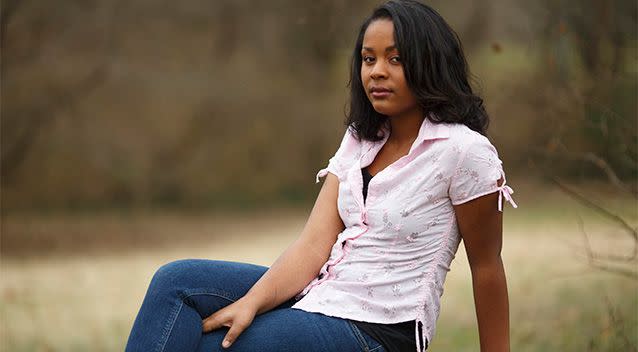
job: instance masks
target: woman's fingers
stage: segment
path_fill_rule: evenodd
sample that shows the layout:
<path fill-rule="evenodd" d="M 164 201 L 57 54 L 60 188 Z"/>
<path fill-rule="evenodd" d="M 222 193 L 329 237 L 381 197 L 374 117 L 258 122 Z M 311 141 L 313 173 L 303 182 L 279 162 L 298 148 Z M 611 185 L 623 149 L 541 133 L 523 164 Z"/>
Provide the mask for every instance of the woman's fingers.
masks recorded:
<path fill-rule="evenodd" d="M 226 307 L 214 313 L 202 321 L 202 329 L 204 333 L 210 332 L 223 326 L 229 327 L 229 330 L 225 336 L 222 345 L 223 348 L 227 348 L 232 345 L 243 331 L 252 323 L 255 313 L 251 306 L 238 305 L 238 303 L 233 303 L 235 304 Z"/>
<path fill-rule="evenodd" d="M 232 344 L 237 338 L 245 329 L 248 325 L 244 323 L 234 322 L 231 326 L 222 343 L 222 347 L 227 348 L 232 345 Z"/>
<path fill-rule="evenodd" d="M 220 318 L 219 314 L 214 314 L 203 320 L 203 324 L 202 329 L 204 333 L 210 332 L 223 326 L 230 326 L 230 323 L 227 323 L 225 320 Z"/>

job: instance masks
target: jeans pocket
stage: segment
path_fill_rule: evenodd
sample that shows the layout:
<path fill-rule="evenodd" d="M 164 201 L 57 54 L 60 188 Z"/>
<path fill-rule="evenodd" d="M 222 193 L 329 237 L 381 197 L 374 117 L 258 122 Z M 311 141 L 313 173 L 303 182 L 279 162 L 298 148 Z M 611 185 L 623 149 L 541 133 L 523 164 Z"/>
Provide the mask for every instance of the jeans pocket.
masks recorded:
<path fill-rule="evenodd" d="M 385 348 L 376 340 L 363 331 L 360 330 L 352 321 L 348 320 L 347 322 L 358 341 L 361 347 L 361 351 L 366 352 L 386 352 Z"/>

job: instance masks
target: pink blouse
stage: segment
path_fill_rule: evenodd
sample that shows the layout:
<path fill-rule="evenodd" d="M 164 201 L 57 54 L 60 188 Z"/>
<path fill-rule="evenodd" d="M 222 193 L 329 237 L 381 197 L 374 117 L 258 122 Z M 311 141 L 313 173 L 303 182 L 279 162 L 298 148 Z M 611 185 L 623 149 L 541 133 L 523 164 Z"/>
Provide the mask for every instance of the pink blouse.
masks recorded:
<path fill-rule="evenodd" d="M 297 301 L 292 308 L 348 319 L 387 324 L 415 320 L 415 334 L 417 352 L 421 350 L 419 338 L 419 322 L 423 325 L 422 338 L 432 341 L 439 312 L 444 281 L 461 239 L 458 229 L 453 206 L 490 193 L 499 192 L 498 209 L 502 210 L 503 198 L 517 208 L 511 196 L 512 189 L 505 184 L 505 175 L 496 150 L 487 138 L 461 124 L 435 124 L 424 118 L 416 139 L 407 154 L 376 174 L 369 183 L 367 199 L 364 204 L 362 192 L 363 183 L 361 169 L 371 164 L 389 136 L 386 129 L 383 140 L 376 142 L 358 141 L 350 127 L 346 132 L 339 148 L 326 167 L 318 172 L 316 181 L 330 172 L 339 178 L 338 211 L 346 227 L 338 236 L 328 259 L 317 276 L 295 297 Z M 501 187 L 496 182 L 503 176 Z"/>

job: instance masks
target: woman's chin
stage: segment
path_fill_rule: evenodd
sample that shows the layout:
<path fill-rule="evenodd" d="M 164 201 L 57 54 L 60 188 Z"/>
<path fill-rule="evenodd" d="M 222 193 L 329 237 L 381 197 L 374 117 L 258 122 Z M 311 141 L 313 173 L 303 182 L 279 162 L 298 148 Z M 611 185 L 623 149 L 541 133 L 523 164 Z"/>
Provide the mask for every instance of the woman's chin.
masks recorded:
<path fill-rule="evenodd" d="M 387 116 L 391 116 L 396 113 L 396 109 L 394 109 L 390 106 L 387 104 L 383 102 L 373 102 L 372 105 L 375 111 L 379 113 Z"/>

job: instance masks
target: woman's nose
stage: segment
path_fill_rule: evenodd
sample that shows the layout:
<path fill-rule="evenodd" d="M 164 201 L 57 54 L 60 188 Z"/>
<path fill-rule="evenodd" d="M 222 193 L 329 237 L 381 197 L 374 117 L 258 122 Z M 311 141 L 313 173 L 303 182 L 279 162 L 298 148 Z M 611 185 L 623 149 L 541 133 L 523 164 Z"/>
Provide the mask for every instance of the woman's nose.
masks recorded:
<path fill-rule="evenodd" d="M 373 79 L 380 79 L 387 78 L 387 70 L 385 64 L 380 60 L 375 63 L 375 64 L 370 72 L 370 77 Z"/>

